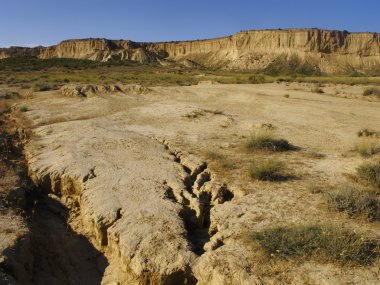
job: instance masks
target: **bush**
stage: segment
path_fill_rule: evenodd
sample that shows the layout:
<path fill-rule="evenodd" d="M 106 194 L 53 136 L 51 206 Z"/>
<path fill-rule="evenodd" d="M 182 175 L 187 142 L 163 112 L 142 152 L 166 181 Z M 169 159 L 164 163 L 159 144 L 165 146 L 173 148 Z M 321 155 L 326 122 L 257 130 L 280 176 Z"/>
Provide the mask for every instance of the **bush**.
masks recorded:
<path fill-rule="evenodd" d="M 21 89 L 30 89 L 31 87 L 31 85 L 29 84 L 23 84 L 19 87 L 21 87 Z"/>
<path fill-rule="evenodd" d="M 246 148 L 251 151 L 259 150 L 278 151 L 284 151 L 293 150 L 294 148 L 287 140 L 275 138 L 272 132 L 268 131 L 258 131 L 251 134 L 246 143 Z"/>
<path fill-rule="evenodd" d="M 370 264 L 375 258 L 378 245 L 375 241 L 364 239 L 359 235 L 346 229 L 329 226 L 307 225 L 309 226 L 285 227 L 275 227 L 267 229 L 260 233 L 255 234 L 253 238 L 258 241 L 268 254 L 278 256 L 282 258 L 297 257 L 307 257 L 313 254 L 322 254 L 330 259 L 339 261 L 344 263 L 351 262 L 361 264 Z"/>
<path fill-rule="evenodd" d="M 351 217 L 355 215 L 361 215 L 366 216 L 368 220 L 372 221 L 378 218 L 378 210 L 380 209 L 380 205 L 379 201 L 375 192 L 371 190 L 352 187 L 346 186 L 334 192 L 329 194 L 328 202 L 330 207 L 339 211 L 347 213 L 347 215 Z"/>
<path fill-rule="evenodd" d="M 366 139 L 356 144 L 354 149 L 362 156 L 364 157 L 368 157 L 376 154 L 380 152 L 380 145 L 378 141 L 376 140 Z"/>
<path fill-rule="evenodd" d="M 271 181 L 282 180 L 284 179 L 283 172 L 284 168 L 285 168 L 283 163 L 279 161 L 275 160 L 266 160 L 262 161 L 253 161 L 248 170 L 249 176 L 254 179 L 265 181 Z"/>
<path fill-rule="evenodd" d="M 380 188 L 380 161 L 373 163 L 366 163 L 357 168 L 357 172 L 359 177 L 365 181 L 373 186 Z"/>
<path fill-rule="evenodd" d="M 363 96 L 367 96 L 374 95 L 380 97 L 380 89 L 378 88 L 372 87 L 368 87 L 370 88 L 366 88 L 363 92 Z"/>
<path fill-rule="evenodd" d="M 265 83 L 266 81 L 264 76 L 262 75 L 253 75 L 249 77 L 249 82 L 252 84 L 256 84 Z"/>
<path fill-rule="evenodd" d="M 47 83 L 35 83 L 33 87 L 33 91 L 38 92 L 47 91 L 52 90 L 58 88 L 56 87 L 58 86 Z"/>
<path fill-rule="evenodd" d="M 9 91 L 5 91 L 0 93 L 0 99 L 8 99 L 6 100 L 13 99 L 18 99 L 20 98 L 20 94 L 17 92 Z"/>

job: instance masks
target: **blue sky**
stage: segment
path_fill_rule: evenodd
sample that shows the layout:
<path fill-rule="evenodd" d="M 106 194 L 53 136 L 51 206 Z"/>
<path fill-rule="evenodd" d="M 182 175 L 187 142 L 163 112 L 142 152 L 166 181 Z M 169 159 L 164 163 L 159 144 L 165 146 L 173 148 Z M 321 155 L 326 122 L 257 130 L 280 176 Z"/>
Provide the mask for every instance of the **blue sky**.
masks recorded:
<path fill-rule="evenodd" d="M 229 35 L 242 30 L 255 29 L 316 27 L 330 29 L 380 32 L 380 0 L 315 0 L 311 1 L 303 0 L 259 0 L 208 0 L 103 0 L 2 0 L 0 14 L 0 47 L 15 45 L 31 46 L 40 44 L 45 45 L 51 45 L 65 39 L 95 37 L 103 37 L 113 39 L 129 39 L 137 41 L 161 41 L 202 39 Z"/>

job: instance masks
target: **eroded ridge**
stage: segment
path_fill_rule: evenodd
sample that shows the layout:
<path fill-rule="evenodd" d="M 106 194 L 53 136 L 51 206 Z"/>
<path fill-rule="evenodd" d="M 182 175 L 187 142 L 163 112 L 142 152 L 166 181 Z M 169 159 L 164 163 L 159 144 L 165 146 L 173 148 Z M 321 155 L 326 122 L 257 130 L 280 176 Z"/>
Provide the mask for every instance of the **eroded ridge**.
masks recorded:
<path fill-rule="evenodd" d="M 134 132 L 115 132 L 86 121 L 87 122 L 66 122 L 59 131 L 69 133 L 79 125 L 83 130 L 78 136 L 70 137 L 70 144 L 65 143 L 68 136 L 62 136 L 59 132 L 42 135 L 27 145 L 26 151 L 31 178 L 39 187 L 43 195 L 48 195 L 68 208 L 67 223 L 74 231 L 85 236 L 97 250 L 105 256 L 109 264 L 105 269 L 102 284 L 116 280 L 122 284 L 192 284 L 196 282 L 192 274 L 191 265 L 196 257 L 186 236 L 186 229 L 180 217 L 182 210 L 182 203 L 172 203 L 163 197 L 162 179 L 170 181 L 169 185 L 185 188 L 182 178 L 188 175 L 161 145 L 147 137 Z M 39 134 L 45 134 L 50 127 L 42 127 L 35 130 Z M 95 132 L 97 137 L 89 142 L 84 139 Z M 173 189 L 173 196 L 177 195 L 178 191 Z M 72 143 L 76 145 L 75 149 L 71 148 Z M 191 194 L 187 199 L 192 200 Z"/>
<path fill-rule="evenodd" d="M 180 215 L 184 222 L 187 232 L 187 237 L 194 251 L 197 255 L 201 255 L 206 251 L 215 249 L 222 245 L 222 241 L 216 240 L 211 242 L 211 238 L 218 232 L 217 225 L 213 224 L 211 220 L 211 209 L 216 205 L 231 201 L 235 195 L 229 190 L 227 185 L 216 182 L 212 174 L 208 168 L 207 162 L 201 161 L 196 157 L 182 152 L 171 147 L 169 142 L 165 140 L 161 140 L 165 147 L 173 157 L 174 161 L 181 165 L 186 174 L 183 180 L 184 188 L 179 191 L 169 185 L 168 181 L 164 181 L 166 188 L 165 196 L 174 202 L 182 205 L 182 210 Z"/>

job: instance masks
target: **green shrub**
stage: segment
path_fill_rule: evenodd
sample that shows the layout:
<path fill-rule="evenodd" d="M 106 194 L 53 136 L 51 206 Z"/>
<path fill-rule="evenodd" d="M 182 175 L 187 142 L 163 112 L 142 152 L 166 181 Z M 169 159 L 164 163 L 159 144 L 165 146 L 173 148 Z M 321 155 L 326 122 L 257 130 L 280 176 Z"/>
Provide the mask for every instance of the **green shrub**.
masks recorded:
<path fill-rule="evenodd" d="M 380 188 L 380 161 L 372 163 L 366 163 L 357 168 L 357 172 L 359 177 L 365 181 L 373 186 Z"/>
<path fill-rule="evenodd" d="M 363 92 L 363 96 L 368 96 L 372 95 L 379 96 L 380 98 L 380 89 L 378 88 L 372 87 L 368 87 L 370 88 L 366 88 Z"/>
<path fill-rule="evenodd" d="M 330 259 L 339 261 L 344 263 L 351 262 L 365 265 L 371 263 L 376 256 L 376 250 L 378 246 L 376 241 L 365 239 L 354 232 L 340 228 L 330 226 L 306 225 L 308 226 L 286 227 L 275 227 L 267 229 L 260 233 L 256 234 L 252 237 L 260 243 L 260 244 L 269 255 L 278 256 L 282 258 L 297 257 L 308 257 L 312 254 L 321 256 L 322 255 Z"/>
<path fill-rule="evenodd" d="M 380 204 L 375 191 L 354 187 L 347 186 L 329 194 L 328 202 L 330 207 L 339 211 L 347 213 L 347 215 L 351 217 L 357 215 L 361 215 L 366 216 L 368 220 L 372 221 L 378 218 L 378 212 L 380 208 Z"/>
<path fill-rule="evenodd" d="M 294 148 L 287 140 L 274 138 L 275 137 L 272 132 L 268 131 L 257 131 L 253 133 L 252 133 L 248 139 L 246 143 L 246 148 L 251 151 L 259 150 L 276 151 L 284 151 L 293 150 Z"/>
<path fill-rule="evenodd" d="M 255 161 L 251 163 L 248 170 L 249 176 L 254 179 L 265 181 L 270 181 L 283 180 L 284 178 L 283 172 L 285 167 L 283 163 L 279 161 L 271 159 L 269 160 L 259 161 Z"/>

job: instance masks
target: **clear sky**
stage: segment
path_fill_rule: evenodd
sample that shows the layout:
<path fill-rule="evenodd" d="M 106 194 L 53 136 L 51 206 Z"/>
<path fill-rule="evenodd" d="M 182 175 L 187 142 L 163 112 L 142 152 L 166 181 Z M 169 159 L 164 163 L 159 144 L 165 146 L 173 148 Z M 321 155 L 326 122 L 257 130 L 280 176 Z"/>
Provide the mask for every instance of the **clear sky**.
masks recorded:
<path fill-rule="evenodd" d="M 51 45 L 65 39 L 96 37 L 103 37 L 113 39 L 128 39 L 138 41 L 163 41 L 200 39 L 231 35 L 242 30 L 257 29 L 298 28 L 313 27 L 354 31 L 365 31 L 380 32 L 380 0 L 258 0 L 106 0 L 2 0 L 0 8 L 0 47 L 13 45 L 30 46 L 41 44 L 46 45 Z"/>

